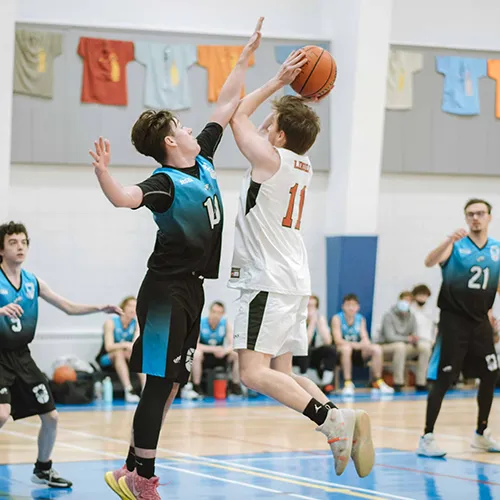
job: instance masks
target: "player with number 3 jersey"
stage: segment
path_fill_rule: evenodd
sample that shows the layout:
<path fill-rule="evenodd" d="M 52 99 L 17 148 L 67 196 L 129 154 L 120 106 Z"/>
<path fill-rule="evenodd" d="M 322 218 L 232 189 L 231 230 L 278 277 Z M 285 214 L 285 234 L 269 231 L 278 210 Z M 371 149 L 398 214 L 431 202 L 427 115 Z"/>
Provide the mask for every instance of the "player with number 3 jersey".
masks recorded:
<path fill-rule="evenodd" d="M 433 432 L 443 399 L 450 385 L 457 380 L 462 370 L 466 378 L 480 378 L 478 393 L 478 418 L 476 430 L 472 437 L 472 446 L 483 451 L 500 452 L 500 444 L 494 440 L 487 426 L 499 369 L 493 339 L 493 331 L 489 316 L 499 287 L 500 265 L 500 242 L 488 237 L 488 227 L 491 220 L 491 205 L 482 199 L 470 199 L 465 206 L 465 217 L 470 231 L 457 230 L 427 256 L 425 263 L 428 268 L 437 264 L 441 266 L 443 279 L 438 304 L 441 311 L 438 335 L 429 364 L 428 377 L 433 383 L 428 396 L 425 428 L 417 453 L 422 456 L 441 457 L 447 454 L 437 446 Z"/>
<path fill-rule="evenodd" d="M 85 315 L 99 312 L 122 313 L 121 309 L 111 305 L 97 306 L 74 303 L 54 292 L 44 281 L 22 268 L 29 249 L 29 240 L 27 230 L 23 224 L 11 222 L 0 225 L 0 429 L 7 422 L 10 416 L 15 420 L 37 415 L 42 419 L 38 442 L 38 455 L 31 478 L 34 483 L 56 488 L 71 488 L 72 482 L 60 476 L 52 466 L 51 457 L 56 438 L 58 417 L 54 400 L 47 378 L 36 364 L 30 352 L 29 345 L 34 339 L 38 320 L 38 302 L 40 298 L 69 315 Z"/>
<path fill-rule="evenodd" d="M 300 72 L 307 59 L 301 50 L 292 53 L 282 66 L 277 75 L 260 88 L 243 98 L 231 121 L 231 125 L 237 145 L 251 165 L 243 180 L 237 218 L 234 250 L 229 287 L 240 289 L 240 300 L 234 328 L 234 348 L 238 351 L 241 379 L 247 387 L 269 396 L 308 417 L 327 438 L 334 456 L 336 474 L 342 474 L 351 455 L 359 476 L 364 477 L 371 471 L 374 461 L 374 452 L 368 415 L 363 411 L 339 410 L 310 379 L 292 374 L 292 357 L 308 355 L 307 318 L 307 307 L 311 291 L 311 285 L 306 248 L 302 237 L 303 212 L 307 202 L 307 192 L 313 172 L 308 153 L 320 130 L 319 118 L 301 97 L 285 96 L 273 103 L 273 111 L 258 129 L 250 122 L 250 117 L 260 105 L 277 91 L 291 83 Z"/>

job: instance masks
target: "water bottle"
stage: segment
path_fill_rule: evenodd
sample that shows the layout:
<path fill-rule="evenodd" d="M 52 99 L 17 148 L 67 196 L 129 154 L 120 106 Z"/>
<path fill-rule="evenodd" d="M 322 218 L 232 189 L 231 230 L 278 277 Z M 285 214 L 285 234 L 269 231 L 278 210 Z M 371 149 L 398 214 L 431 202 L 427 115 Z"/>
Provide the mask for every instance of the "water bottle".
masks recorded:
<path fill-rule="evenodd" d="M 95 400 L 102 400 L 103 398 L 103 385 L 101 381 L 96 381 L 94 385 L 94 396 Z"/>
<path fill-rule="evenodd" d="M 113 400 L 113 386 L 110 377 L 106 377 L 103 382 L 103 391 L 104 401 L 110 404 Z"/>

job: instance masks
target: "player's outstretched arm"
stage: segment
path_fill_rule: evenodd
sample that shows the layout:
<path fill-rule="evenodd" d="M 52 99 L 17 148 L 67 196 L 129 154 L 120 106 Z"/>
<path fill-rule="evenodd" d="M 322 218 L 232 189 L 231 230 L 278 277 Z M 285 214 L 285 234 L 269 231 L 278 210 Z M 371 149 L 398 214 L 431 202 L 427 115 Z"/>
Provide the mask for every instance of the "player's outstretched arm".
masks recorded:
<path fill-rule="evenodd" d="M 250 39 L 244 48 L 235 66 L 221 89 L 215 109 L 209 121 L 219 123 L 224 128 L 227 126 L 237 107 L 240 99 L 242 89 L 244 85 L 246 73 L 251 57 L 260 45 L 261 37 L 261 30 L 264 19 L 262 16 L 258 21 L 254 32 Z"/>
<path fill-rule="evenodd" d="M 446 261 L 451 255 L 453 248 L 454 243 L 466 237 L 468 233 L 463 229 L 458 229 L 444 241 L 436 248 L 429 253 L 424 262 L 426 267 L 432 267 L 437 264 L 440 264 Z"/>
<path fill-rule="evenodd" d="M 279 156 L 269 142 L 266 135 L 262 133 L 265 127 L 269 128 L 272 121 L 266 120 L 258 130 L 249 118 L 258 107 L 277 91 L 293 81 L 300 72 L 302 66 L 307 62 L 307 58 L 302 51 L 294 51 L 285 61 L 277 74 L 261 87 L 243 98 L 240 103 L 230 122 L 235 140 L 241 152 L 253 166 L 267 170 L 276 171 L 279 166 Z"/>
<path fill-rule="evenodd" d="M 121 314 L 124 312 L 119 307 L 112 305 L 100 305 L 102 306 L 93 305 L 79 304 L 72 302 L 65 298 L 57 294 L 43 281 L 39 279 L 39 293 L 40 297 L 52 305 L 69 315 L 84 315 L 101 312 Z"/>
<path fill-rule="evenodd" d="M 95 152 L 90 149 L 89 154 L 94 160 L 92 164 L 95 168 L 95 172 L 101 188 L 103 192 L 108 199 L 115 207 L 128 208 L 136 208 L 141 205 L 143 198 L 143 191 L 137 186 L 124 187 L 110 175 L 108 168 L 110 161 L 110 144 L 109 140 L 100 137 L 99 140 L 94 142 Z"/>

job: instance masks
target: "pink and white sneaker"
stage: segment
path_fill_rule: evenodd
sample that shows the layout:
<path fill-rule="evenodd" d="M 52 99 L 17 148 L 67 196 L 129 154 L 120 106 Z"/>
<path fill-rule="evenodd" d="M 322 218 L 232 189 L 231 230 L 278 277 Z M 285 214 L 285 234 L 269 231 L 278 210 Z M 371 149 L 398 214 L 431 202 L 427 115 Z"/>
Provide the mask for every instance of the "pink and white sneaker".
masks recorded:
<path fill-rule="evenodd" d="M 118 482 L 120 488 L 126 499 L 131 500 L 162 500 L 157 490 L 159 485 L 159 477 L 154 476 L 148 479 L 138 475 L 135 470 L 133 473 L 127 474 L 121 477 Z"/>
<path fill-rule="evenodd" d="M 124 496 L 118 483 L 119 479 L 130 473 L 124 464 L 121 469 L 106 472 L 104 478 L 107 484 L 122 500 L 126 500 L 128 497 Z"/>
<path fill-rule="evenodd" d="M 355 411 L 350 409 L 341 409 L 329 409 L 328 415 L 324 423 L 315 430 L 322 433 L 326 436 L 334 458 L 336 474 L 340 476 L 344 471 L 347 465 L 351 455 L 356 417 Z"/>

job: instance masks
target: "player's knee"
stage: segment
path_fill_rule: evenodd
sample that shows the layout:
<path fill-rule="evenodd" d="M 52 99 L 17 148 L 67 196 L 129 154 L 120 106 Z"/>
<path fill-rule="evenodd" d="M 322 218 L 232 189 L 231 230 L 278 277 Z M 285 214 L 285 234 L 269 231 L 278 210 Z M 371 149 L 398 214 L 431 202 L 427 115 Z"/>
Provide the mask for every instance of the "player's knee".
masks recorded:
<path fill-rule="evenodd" d="M 500 372 L 498 368 L 494 370 L 484 370 L 480 378 L 481 383 L 492 384 L 490 385 L 495 386 L 497 381 L 500 374 Z"/>
<path fill-rule="evenodd" d="M 193 362 L 199 364 L 203 362 L 204 356 L 203 352 L 199 349 L 195 351 L 193 359 Z"/>
<path fill-rule="evenodd" d="M 240 366 L 240 379 L 243 384 L 248 388 L 252 390 L 258 389 L 259 372 L 255 370 L 251 367 L 242 369 Z"/>
<path fill-rule="evenodd" d="M 57 427 L 58 422 L 59 418 L 58 411 L 54 410 L 50 412 L 39 416 L 41 420 L 43 425 L 47 427 Z"/>
<path fill-rule="evenodd" d="M 351 344 L 346 342 L 346 343 L 341 344 L 339 350 L 342 356 L 350 356 L 352 353 L 352 348 Z"/>
<path fill-rule="evenodd" d="M 0 404 L 0 427 L 3 427 L 8 420 L 10 416 L 10 412 L 11 406 L 7 404 Z"/>
<path fill-rule="evenodd" d="M 228 358 L 229 362 L 233 363 L 237 363 L 238 361 L 238 355 L 236 351 L 233 351 L 228 354 Z"/>
<path fill-rule="evenodd" d="M 376 344 L 371 344 L 371 353 L 372 357 L 381 358 L 383 354 L 382 348 L 380 345 Z"/>

